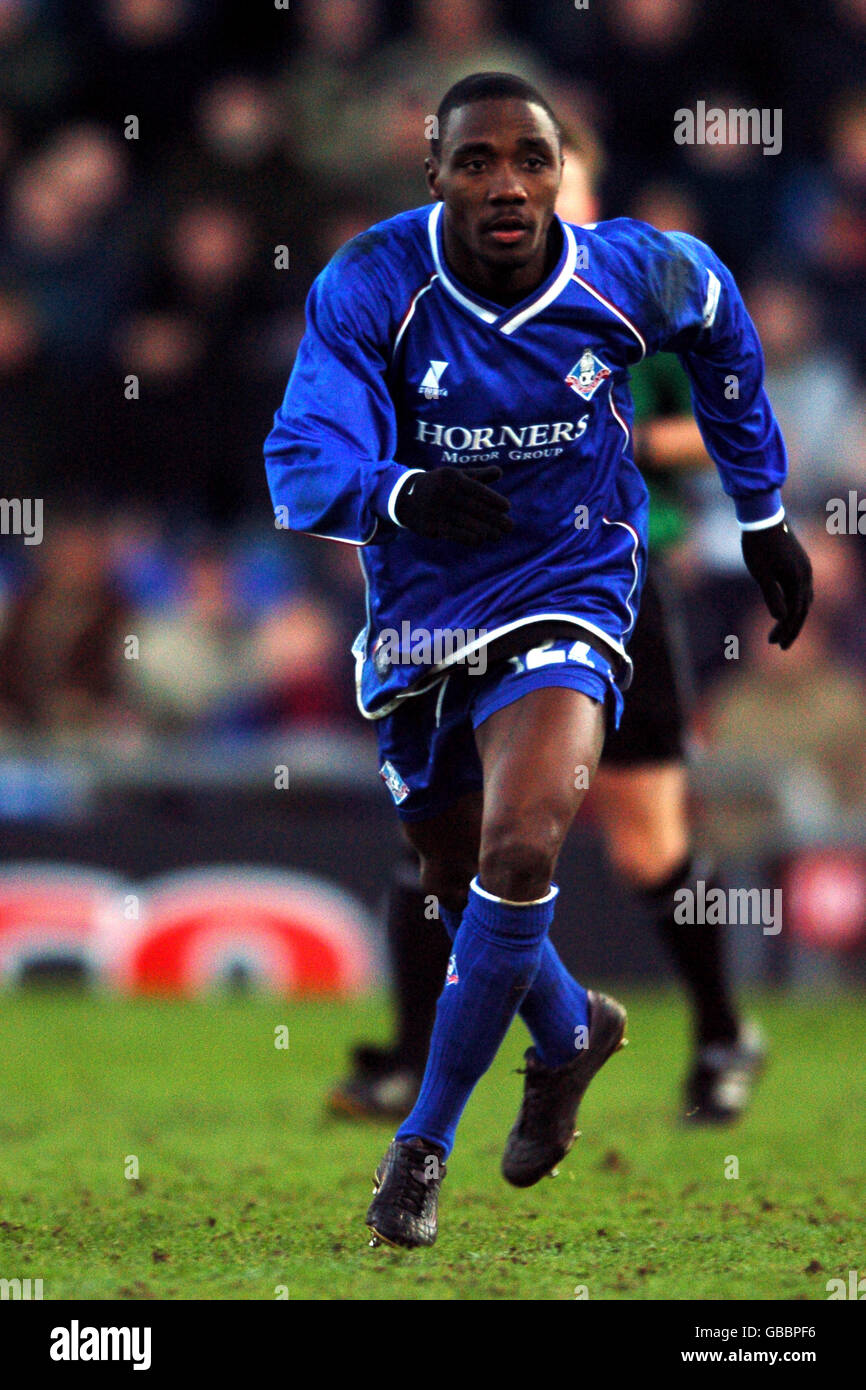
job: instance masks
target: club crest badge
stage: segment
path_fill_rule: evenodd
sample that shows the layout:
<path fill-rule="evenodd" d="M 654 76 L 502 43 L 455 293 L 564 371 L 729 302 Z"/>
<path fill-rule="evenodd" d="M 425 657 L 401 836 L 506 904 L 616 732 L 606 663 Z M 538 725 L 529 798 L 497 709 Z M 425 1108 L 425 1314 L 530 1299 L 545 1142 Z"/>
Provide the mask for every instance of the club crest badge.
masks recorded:
<path fill-rule="evenodd" d="M 584 400 L 590 400 L 603 381 L 611 376 L 611 371 L 588 347 L 564 380 Z"/>
<path fill-rule="evenodd" d="M 445 986 L 455 985 L 459 983 L 459 978 L 456 961 L 456 954 L 452 953 L 449 958 L 446 975 Z"/>

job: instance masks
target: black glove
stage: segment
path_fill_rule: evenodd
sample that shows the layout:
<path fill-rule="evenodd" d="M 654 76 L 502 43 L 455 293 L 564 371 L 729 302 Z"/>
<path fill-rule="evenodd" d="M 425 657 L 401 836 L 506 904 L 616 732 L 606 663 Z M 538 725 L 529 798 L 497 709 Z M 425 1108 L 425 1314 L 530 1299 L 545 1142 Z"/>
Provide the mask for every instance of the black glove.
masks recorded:
<path fill-rule="evenodd" d="M 812 567 L 808 556 L 784 520 L 772 527 L 742 531 L 742 552 L 747 568 L 760 587 L 767 606 L 773 618 L 777 620 L 769 635 L 769 642 L 778 644 L 786 651 L 797 637 L 804 623 L 813 599 Z"/>
<path fill-rule="evenodd" d="M 417 473 L 399 491 L 393 512 L 401 525 L 420 535 L 430 538 L 451 540 L 474 547 L 497 541 L 513 529 L 509 500 L 486 485 L 502 478 L 502 469 L 495 465 L 463 469 L 445 467 Z"/>

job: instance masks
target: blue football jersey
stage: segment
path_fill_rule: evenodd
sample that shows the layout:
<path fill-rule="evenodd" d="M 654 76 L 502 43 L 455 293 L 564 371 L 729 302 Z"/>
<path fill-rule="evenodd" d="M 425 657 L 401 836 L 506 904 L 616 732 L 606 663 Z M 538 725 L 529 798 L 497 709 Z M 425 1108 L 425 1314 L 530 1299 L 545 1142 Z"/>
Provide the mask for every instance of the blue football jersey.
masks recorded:
<path fill-rule="evenodd" d="M 624 217 L 582 228 L 560 221 L 562 254 L 546 280 L 522 302 L 503 309 L 458 282 L 446 264 L 442 239 L 442 203 L 392 217 L 349 241 L 318 276 L 307 300 L 307 328 L 282 402 L 264 448 L 277 525 L 357 545 L 367 583 L 367 625 L 354 644 L 359 708 L 369 718 L 378 718 L 437 681 L 448 666 L 505 633 L 542 618 L 569 621 L 603 638 L 620 658 L 623 685 L 631 674 L 626 648 L 635 621 L 646 562 L 647 490 L 632 457 L 629 367 L 658 350 L 677 353 L 690 379 L 695 417 L 741 525 L 768 524 L 783 515 L 779 488 L 788 470 L 783 441 L 764 388 L 761 346 L 731 274 L 706 245 L 685 233 L 665 233 Z M 500 542 L 474 551 L 448 541 L 422 538 L 396 523 L 395 497 L 411 470 L 488 464 L 503 468 L 496 488 L 510 499 L 514 530 Z"/>

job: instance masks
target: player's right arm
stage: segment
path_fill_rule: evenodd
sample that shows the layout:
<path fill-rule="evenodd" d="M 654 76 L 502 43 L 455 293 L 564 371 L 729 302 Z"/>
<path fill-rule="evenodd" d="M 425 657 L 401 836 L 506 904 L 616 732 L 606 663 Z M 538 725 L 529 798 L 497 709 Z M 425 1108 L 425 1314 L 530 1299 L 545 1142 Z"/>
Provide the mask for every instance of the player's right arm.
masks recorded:
<path fill-rule="evenodd" d="M 265 444 L 266 470 L 277 522 L 282 527 L 361 545 L 369 543 L 380 529 L 403 527 L 423 536 L 456 541 L 473 547 L 497 539 L 511 527 L 508 501 L 486 485 L 502 475 L 498 468 L 417 470 L 396 462 L 397 422 L 387 378 L 394 329 L 388 297 L 372 270 L 359 270 L 357 257 L 339 253 L 315 282 L 306 301 L 307 326 L 285 394 Z"/>
<path fill-rule="evenodd" d="M 390 314 L 387 300 L 371 279 L 338 255 L 315 280 L 306 303 L 306 327 L 284 397 L 264 446 L 267 478 L 279 526 L 362 545 L 368 544 L 382 523 L 395 522 L 389 510 L 398 489 L 412 472 L 396 462 L 397 429 L 394 406 L 385 381 L 390 347 Z"/>

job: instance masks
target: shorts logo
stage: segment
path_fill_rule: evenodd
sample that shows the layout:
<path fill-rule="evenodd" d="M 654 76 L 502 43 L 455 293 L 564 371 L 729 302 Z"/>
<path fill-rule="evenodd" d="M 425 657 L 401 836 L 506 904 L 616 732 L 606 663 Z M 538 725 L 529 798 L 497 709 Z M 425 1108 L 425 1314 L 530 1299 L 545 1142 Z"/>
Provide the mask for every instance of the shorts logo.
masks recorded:
<path fill-rule="evenodd" d="M 449 363 L 439 360 L 430 360 L 429 367 L 418 389 L 424 395 L 427 400 L 435 400 L 448 395 L 447 389 L 440 388 L 439 383 Z"/>
<path fill-rule="evenodd" d="M 395 804 L 399 805 L 410 795 L 410 789 L 390 761 L 385 761 L 380 769 L 380 774 L 393 797 Z"/>
<path fill-rule="evenodd" d="M 455 985 L 459 983 L 459 976 L 457 971 L 456 958 L 456 953 L 452 953 L 448 961 L 445 986 Z"/>
<path fill-rule="evenodd" d="M 589 401 L 605 379 L 611 376 L 611 371 L 588 347 L 566 377 L 564 381 L 583 399 Z"/>

